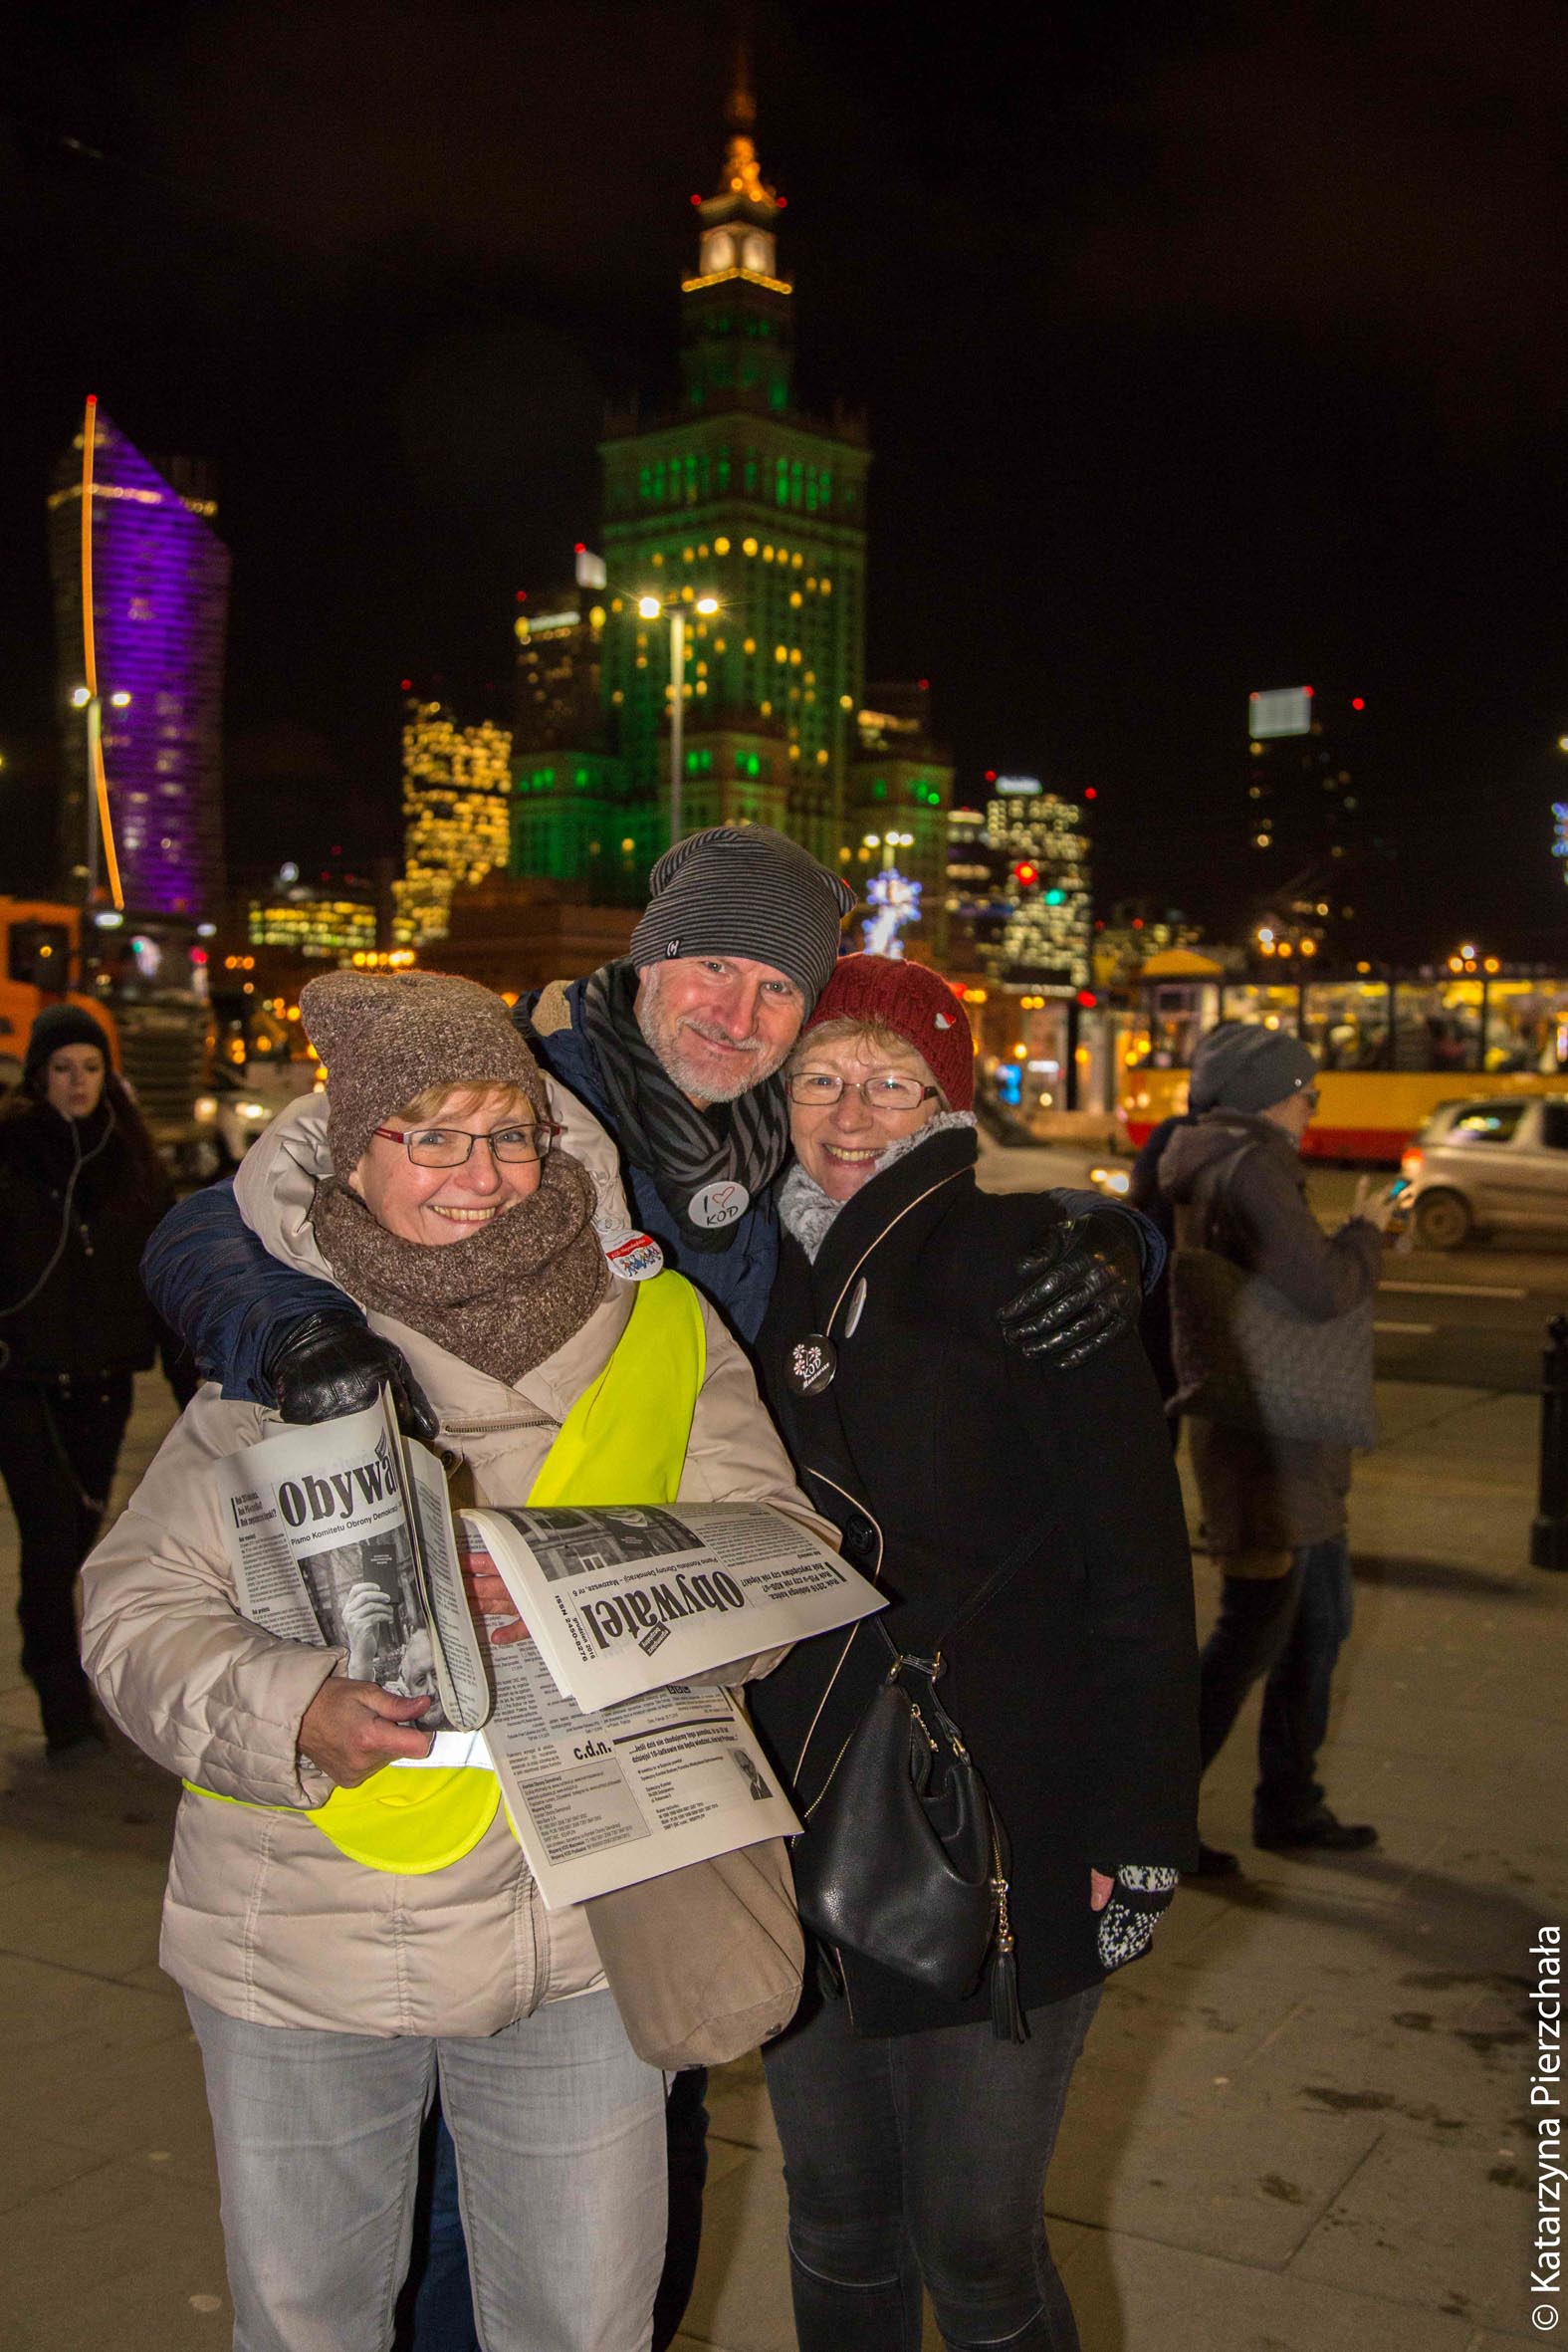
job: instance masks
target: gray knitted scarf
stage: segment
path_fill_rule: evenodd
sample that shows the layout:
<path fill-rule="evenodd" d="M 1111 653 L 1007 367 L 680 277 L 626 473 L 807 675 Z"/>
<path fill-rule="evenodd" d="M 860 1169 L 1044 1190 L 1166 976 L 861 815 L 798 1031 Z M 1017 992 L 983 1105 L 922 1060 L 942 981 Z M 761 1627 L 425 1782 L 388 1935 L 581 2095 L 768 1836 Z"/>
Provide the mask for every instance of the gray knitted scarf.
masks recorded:
<path fill-rule="evenodd" d="M 462 1361 L 510 1385 L 553 1354 L 582 1327 L 607 1293 L 611 1278 L 591 1221 L 597 1198 L 591 1177 L 574 1158 L 556 1150 L 545 1159 L 538 1191 L 461 1242 L 431 1245 L 408 1242 L 380 1225 L 357 1195 L 334 1178 L 319 1180 L 309 1218 L 318 1242 L 338 1284 L 364 1306 L 405 1322 Z"/>
<path fill-rule="evenodd" d="M 797 1160 L 792 1163 L 780 1189 L 778 1204 L 782 1223 L 796 1241 L 809 1262 L 814 1263 L 830 1227 L 847 1203 L 833 1200 Z M 977 1126 L 975 1115 L 967 1111 L 937 1112 L 924 1126 L 890 1144 L 877 1160 L 871 1182 L 898 1161 L 939 1133 Z"/>

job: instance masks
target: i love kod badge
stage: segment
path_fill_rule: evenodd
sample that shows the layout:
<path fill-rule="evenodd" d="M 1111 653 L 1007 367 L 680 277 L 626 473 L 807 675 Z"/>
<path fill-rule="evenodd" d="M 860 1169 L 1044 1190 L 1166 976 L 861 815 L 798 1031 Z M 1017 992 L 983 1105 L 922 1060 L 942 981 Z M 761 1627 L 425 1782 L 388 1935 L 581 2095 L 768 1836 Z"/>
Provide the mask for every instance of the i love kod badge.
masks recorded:
<path fill-rule="evenodd" d="M 732 1180 L 710 1183 L 693 1194 L 687 1204 L 687 1216 L 692 1224 L 703 1230 L 721 1230 L 737 1223 L 749 1206 L 751 1197 L 746 1185 Z"/>
<path fill-rule="evenodd" d="M 613 1228 L 601 1231 L 599 1236 L 610 1271 L 621 1280 L 635 1283 L 652 1278 L 662 1271 L 664 1261 L 661 1246 L 649 1234 L 630 1228 Z"/>

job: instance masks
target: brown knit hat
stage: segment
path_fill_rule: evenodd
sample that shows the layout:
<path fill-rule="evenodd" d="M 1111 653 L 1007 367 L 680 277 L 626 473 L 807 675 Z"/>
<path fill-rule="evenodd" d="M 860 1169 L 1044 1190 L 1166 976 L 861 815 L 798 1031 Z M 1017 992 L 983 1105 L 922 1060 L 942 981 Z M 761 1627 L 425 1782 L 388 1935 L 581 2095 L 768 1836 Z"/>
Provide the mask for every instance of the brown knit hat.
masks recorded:
<path fill-rule="evenodd" d="M 466 978 L 419 971 L 385 975 L 341 971 L 312 979 L 300 996 L 302 1019 L 328 1072 L 328 1140 L 336 1170 L 344 1181 L 363 1155 L 376 1126 L 431 1085 L 508 1085 L 520 1088 L 543 1115 L 549 1115 L 545 1080 L 500 996 Z"/>
<path fill-rule="evenodd" d="M 974 1096 L 974 1051 L 968 1019 L 949 986 L 932 970 L 904 959 L 860 954 L 840 959 L 802 1031 L 802 1039 L 827 1022 L 845 1019 L 886 1029 L 906 1042 L 924 1060 L 952 1106 L 961 1112 L 972 1109 Z"/>

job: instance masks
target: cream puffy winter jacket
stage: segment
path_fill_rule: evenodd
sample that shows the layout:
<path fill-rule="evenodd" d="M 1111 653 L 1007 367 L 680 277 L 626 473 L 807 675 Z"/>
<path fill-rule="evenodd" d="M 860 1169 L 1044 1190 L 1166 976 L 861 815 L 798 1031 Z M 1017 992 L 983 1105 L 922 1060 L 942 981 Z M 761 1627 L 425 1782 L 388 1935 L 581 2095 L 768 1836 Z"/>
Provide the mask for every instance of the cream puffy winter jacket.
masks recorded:
<path fill-rule="evenodd" d="M 372 2034 L 487 2036 L 542 2003 L 599 1982 L 598 1959 L 581 1909 L 547 1915 L 502 1811 L 473 1852 L 444 1870 L 410 1878 L 350 1862 L 300 1813 L 325 1801 L 334 1783 L 297 1751 L 299 1726 L 320 1685 L 343 1658 L 275 1639 L 239 1616 L 211 1467 L 215 1459 L 277 1431 L 278 1416 L 253 1404 L 228 1402 L 209 1384 L 176 1424 L 120 1519 L 84 1568 L 84 1661 L 104 1704 L 128 1736 L 165 1767 L 242 1805 L 186 1793 L 178 1810 L 159 1958 L 176 1983 L 245 2021 Z M 510 1386 L 463 1363 L 395 1319 L 371 1313 L 371 1325 L 401 1346 L 441 1421 L 443 1447 L 464 1457 L 478 1502 L 522 1502 L 575 1398 L 606 1364 L 631 1312 L 635 1290 L 620 1281 L 568 1344 Z M 707 1363 L 678 1495 L 685 1501 L 741 1499 L 769 1503 L 833 1539 L 801 1496 L 743 1354 L 705 1304 Z M 236 1185 L 242 1211 L 274 1255 L 331 1280 L 307 1220 L 315 1175 L 328 1169 L 321 1101 L 294 1105 L 250 1151 Z M 613 1151 L 603 1130 L 573 1098 L 552 1086 L 552 1112 L 567 1129 L 561 1143 L 591 1171 L 604 1222 L 627 1222 Z M 769 1668 L 777 1653 L 725 1672 L 729 1680 Z"/>

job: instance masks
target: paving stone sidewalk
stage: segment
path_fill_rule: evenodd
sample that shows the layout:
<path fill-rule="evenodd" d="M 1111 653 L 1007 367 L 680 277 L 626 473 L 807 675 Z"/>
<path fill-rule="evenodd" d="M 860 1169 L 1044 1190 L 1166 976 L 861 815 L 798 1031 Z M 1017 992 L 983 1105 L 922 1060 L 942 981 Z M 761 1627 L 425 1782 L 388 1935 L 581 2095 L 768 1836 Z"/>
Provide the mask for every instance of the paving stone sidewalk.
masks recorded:
<path fill-rule="evenodd" d="M 1245 1877 L 1224 1890 L 1183 1889 L 1149 1959 L 1112 1983 L 1076 2077 L 1046 2202 L 1086 2352 L 1487 2352 L 1531 2338 L 1527 2240 L 1534 2231 L 1527 1951 L 1542 1922 L 1568 1924 L 1562 1758 L 1568 1710 L 1568 1583 L 1524 1564 L 1533 1494 L 1535 1403 L 1458 1389 L 1384 1386 L 1382 1449 L 1358 1469 L 1352 1525 L 1359 1576 L 1357 1627 L 1343 1666 L 1326 1777 L 1339 1811 L 1378 1822 L 1383 1843 L 1373 1855 L 1300 1861 L 1254 1853 L 1246 1841 L 1253 1712 L 1249 1711 L 1206 1787 L 1206 1834 L 1242 1851 Z M 11 2126 L 0 2143 L 0 2347 L 11 2352 L 225 2352 L 231 2329 L 199 2066 L 179 1999 L 156 1969 L 157 1916 L 172 1799 L 164 1776 L 120 1754 L 72 1775 L 48 1771 L 7 1632 L 0 1674 L 0 2029 Z M 779 2156 L 756 2061 L 716 2077 L 709 2227 L 685 2352 L 785 2352 L 791 2346 Z M 140 1392 L 119 1493 L 137 1477 L 168 1419 L 166 1392 L 149 1376 Z M 0 1609 L 15 1598 L 15 1529 L 0 1511 Z M 1214 1572 L 1198 1561 L 1200 1623 L 1213 1614 Z"/>

